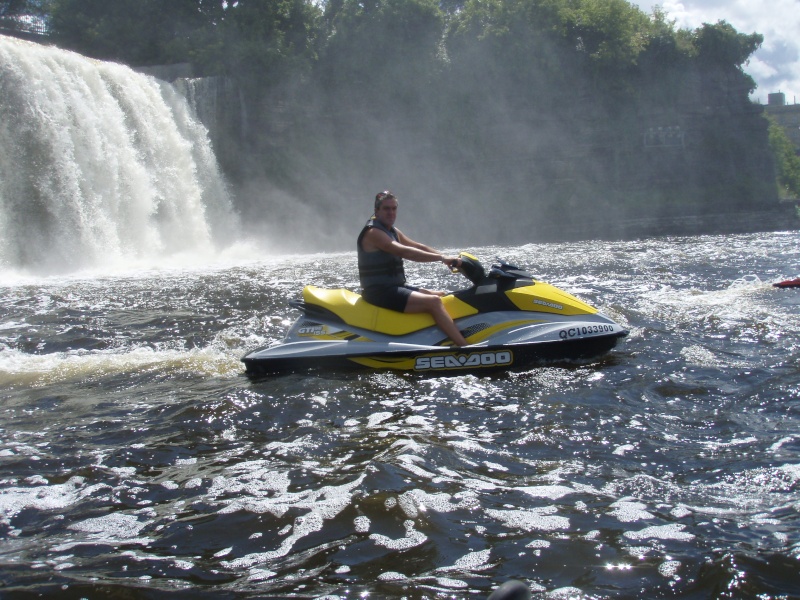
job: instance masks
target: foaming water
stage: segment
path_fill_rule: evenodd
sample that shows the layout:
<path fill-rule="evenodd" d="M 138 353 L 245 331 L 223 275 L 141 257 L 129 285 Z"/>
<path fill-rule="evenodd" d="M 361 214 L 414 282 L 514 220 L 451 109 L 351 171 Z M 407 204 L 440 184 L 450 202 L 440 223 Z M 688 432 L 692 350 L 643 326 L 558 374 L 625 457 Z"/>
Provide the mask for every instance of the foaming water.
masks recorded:
<path fill-rule="evenodd" d="M 157 263 L 165 257 L 196 262 L 213 258 L 217 248 L 230 244 L 238 227 L 230 199 L 205 130 L 192 113 L 185 99 L 170 86 L 118 64 L 96 61 L 60 49 L 0 36 L 0 219 L 0 269 L 14 275 L 69 272 L 89 268 L 112 268 L 138 262 Z"/>
<path fill-rule="evenodd" d="M 306 282 L 357 289 L 354 256 L 291 256 L 200 268 L 145 270 L 115 275 L 33 279 L 0 288 L 0 465 L 0 553 L 5 593 L 83 598 L 119 593 L 147 596 L 358 598 L 482 598 L 507 579 L 521 579 L 541 598 L 764 598 L 793 597 L 798 589 L 800 442 L 800 347 L 797 341 L 800 293 L 773 288 L 770 282 L 794 275 L 799 237 L 792 233 L 470 249 L 486 263 L 501 255 L 611 313 L 633 332 L 613 352 L 589 364 L 549 365 L 497 376 L 422 377 L 400 373 L 294 374 L 254 382 L 246 379 L 238 357 L 255 346 L 279 340 L 295 314 L 287 306 Z M 409 267 L 410 278 L 441 290 L 462 285 L 457 278 L 430 264 Z"/>

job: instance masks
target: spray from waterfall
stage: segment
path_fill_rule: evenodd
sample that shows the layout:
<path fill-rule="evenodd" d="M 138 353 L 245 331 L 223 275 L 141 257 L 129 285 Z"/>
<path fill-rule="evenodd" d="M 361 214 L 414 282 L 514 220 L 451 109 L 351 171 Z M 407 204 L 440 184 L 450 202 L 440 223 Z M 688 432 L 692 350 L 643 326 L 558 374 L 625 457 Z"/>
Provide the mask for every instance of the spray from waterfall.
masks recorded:
<path fill-rule="evenodd" d="M 165 258 L 188 255 L 195 261 L 205 261 L 237 234 L 238 222 L 204 126 L 197 120 L 186 101 L 172 86 L 118 64 L 96 61 L 68 51 L 0 36 L 0 269 L 45 274 L 118 266 L 132 263 L 156 265 Z"/>

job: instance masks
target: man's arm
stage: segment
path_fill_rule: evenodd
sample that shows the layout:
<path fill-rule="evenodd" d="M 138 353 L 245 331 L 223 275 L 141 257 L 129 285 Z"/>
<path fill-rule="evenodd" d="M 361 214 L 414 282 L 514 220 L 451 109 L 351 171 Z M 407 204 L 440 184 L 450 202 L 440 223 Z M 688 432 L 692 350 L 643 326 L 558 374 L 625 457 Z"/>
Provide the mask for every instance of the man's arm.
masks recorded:
<path fill-rule="evenodd" d="M 437 254 L 441 254 L 436 250 L 426 245 L 419 242 L 414 241 L 404 234 L 399 230 L 395 229 L 401 244 L 422 250 L 431 253 Z"/>
<path fill-rule="evenodd" d="M 382 231 L 373 228 L 367 231 L 362 241 L 362 245 L 365 250 L 377 249 L 399 257 L 417 262 L 452 262 L 453 257 L 447 257 L 434 249 L 412 240 L 396 229 L 399 241 L 394 240 Z"/>

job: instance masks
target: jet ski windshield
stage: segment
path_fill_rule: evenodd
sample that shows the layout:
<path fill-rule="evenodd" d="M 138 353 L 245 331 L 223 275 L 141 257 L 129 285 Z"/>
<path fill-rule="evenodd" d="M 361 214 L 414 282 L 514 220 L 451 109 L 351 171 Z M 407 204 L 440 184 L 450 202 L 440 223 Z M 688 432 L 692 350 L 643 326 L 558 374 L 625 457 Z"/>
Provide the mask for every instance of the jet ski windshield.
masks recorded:
<path fill-rule="evenodd" d="M 498 259 L 498 263 L 492 265 L 488 274 L 480 261 L 475 257 L 463 251 L 459 256 L 461 260 L 461 265 L 453 272 L 459 272 L 463 275 L 476 286 L 484 284 L 487 279 L 492 280 L 499 280 L 507 282 L 513 282 L 521 279 L 533 281 L 533 275 L 513 264 L 508 263 L 502 259 Z"/>
<path fill-rule="evenodd" d="M 462 274 L 475 285 L 479 285 L 486 277 L 485 269 L 479 260 L 475 257 L 467 253 L 462 252 L 459 256 L 461 260 L 461 264 L 456 270 Z"/>

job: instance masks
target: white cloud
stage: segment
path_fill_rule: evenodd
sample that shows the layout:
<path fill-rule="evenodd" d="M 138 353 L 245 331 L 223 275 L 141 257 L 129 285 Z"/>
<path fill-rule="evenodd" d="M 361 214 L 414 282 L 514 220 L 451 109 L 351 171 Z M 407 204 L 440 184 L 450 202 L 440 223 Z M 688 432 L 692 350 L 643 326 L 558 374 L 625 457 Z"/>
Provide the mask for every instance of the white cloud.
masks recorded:
<path fill-rule="evenodd" d="M 800 38 L 797 34 L 800 29 L 800 0 L 681 0 L 633 0 L 633 3 L 649 14 L 656 4 L 662 7 L 670 20 L 675 20 L 679 27 L 694 29 L 705 23 L 715 23 L 721 20 L 727 21 L 740 33 L 749 34 L 755 32 L 764 36 L 762 47 L 753 54 L 749 63 L 743 69 L 754 78 L 758 86 L 752 98 L 766 104 L 768 93 L 780 91 L 786 93 L 787 103 L 800 99 Z"/>

